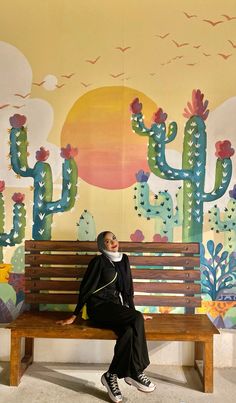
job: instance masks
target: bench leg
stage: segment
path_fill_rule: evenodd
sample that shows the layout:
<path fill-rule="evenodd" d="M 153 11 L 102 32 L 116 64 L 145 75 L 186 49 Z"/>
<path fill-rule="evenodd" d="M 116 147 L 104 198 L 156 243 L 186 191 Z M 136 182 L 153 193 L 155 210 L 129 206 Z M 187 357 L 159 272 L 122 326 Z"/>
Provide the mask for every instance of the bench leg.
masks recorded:
<path fill-rule="evenodd" d="M 10 364 L 10 386 L 18 386 L 20 382 L 21 373 L 21 337 L 16 336 L 12 330 L 11 335 L 11 343 Z"/>
<path fill-rule="evenodd" d="M 203 373 L 203 389 L 205 393 L 212 393 L 213 391 L 213 336 L 209 341 L 205 342 L 204 343 L 203 362 L 204 360 Z"/>
<path fill-rule="evenodd" d="M 30 365 L 33 363 L 34 344 L 34 339 L 32 338 L 27 338 L 26 336 L 25 341 L 25 354 L 21 361 L 21 376 L 22 376 L 24 372 L 28 367 Z"/>

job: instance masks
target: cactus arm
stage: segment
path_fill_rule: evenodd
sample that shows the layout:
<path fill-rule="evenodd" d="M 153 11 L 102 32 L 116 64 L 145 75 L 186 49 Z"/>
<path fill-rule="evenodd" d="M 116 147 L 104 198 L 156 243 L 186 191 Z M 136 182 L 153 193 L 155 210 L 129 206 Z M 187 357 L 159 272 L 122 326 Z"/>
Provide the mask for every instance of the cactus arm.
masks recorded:
<path fill-rule="evenodd" d="M 65 160 L 64 161 L 62 169 L 63 176 L 62 191 L 60 200 L 47 202 L 45 205 L 45 215 L 50 214 L 58 212 L 68 211 L 73 207 L 75 203 L 75 199 L 77 192 L 77 174 L 78 174 L 76 162 L 73 159 Z"/>
<path fill-rule="evenodd" d="M 28 163 L 28 155 L 27 148 L 28 144 L 27 137 L 27 130 L 24 126 L 20 129 L 12 128 L 10 131 L 10 150 L 11 162 L 14 172 L 19 175 L 23 177 L 29 177 L 33 176 L 34 169 L 29 168 Z"/>
<path fill-rule="evenodd" d="M 209 193 L 202 192 L 204 193 L 201 196 L 201 200 L 209 202 L 212 201 L 216 200 L 224 195 L 229 185 L 231 179 L 232 173 L 232 162 L 230 158 L 222 159 L 218 158 L 216 162 L 216 168 L 215 183 L 213 191 Z"/>
<path fill-rule="evenodd" d="M 13 213 L 13 225 L 11 231 L 8 233 L 1 233 L 0 236 L 0 245 L 3 246 L 13 246 L 16 244 L 21 243 L 21 242 L 25 235 L 26 217 L 26 211 L 23 203 L 16 203 L 14 204 Z"/>
<path fill-rule="evenodd" d="M 152 135 L 152 132 L 151 134 L 149 133 L 153 131 L 152 130 L 146 127 L 143 120 L 143 114 L 141 113 L 137 113 L 139 114 L 132 114 L 131 119 L 132 125 L 131 123 L 132 127 L 133 132 L 134 132 L 142 136 Z"/>

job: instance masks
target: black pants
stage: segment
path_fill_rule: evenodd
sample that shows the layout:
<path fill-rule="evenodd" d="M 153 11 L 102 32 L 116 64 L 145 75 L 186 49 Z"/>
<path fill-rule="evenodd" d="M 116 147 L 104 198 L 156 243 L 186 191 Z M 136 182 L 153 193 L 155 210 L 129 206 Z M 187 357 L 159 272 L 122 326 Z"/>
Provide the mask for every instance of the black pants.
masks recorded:
<path fill-rule="evenodd" d="M 150 363 L 148 355 L 147 345 L 146 341 L 143 316 L 140 312 L 122 305 L 110 302 L 106 302 L 92 307 L 89 303 L 88 306 L 88 313 L 90 318 L 94 324 L 107 328 L 112 329 L 116 332 L 118 338 L 115 345 L 113 358 L 109 368 L 109 372 L 117 374 L 118 378 L 133 376 L 139 372 L 142 372 Z"/>

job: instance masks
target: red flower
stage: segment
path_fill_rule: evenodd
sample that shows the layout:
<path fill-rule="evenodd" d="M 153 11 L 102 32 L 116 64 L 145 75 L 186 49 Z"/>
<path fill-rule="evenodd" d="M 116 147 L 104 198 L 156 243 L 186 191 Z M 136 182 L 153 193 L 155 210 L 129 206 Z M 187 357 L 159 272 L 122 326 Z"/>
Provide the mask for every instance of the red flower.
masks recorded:
<path fill-rule="evenodd" d="M 156 124 L 160 123 L 164 123 L 165 122 L 167 118 L 167 114 L 164 112 L 163 112 L 162 108 L 159 108 L 153 116 L 153 122 L 158 123 Z"/>
<path fill-rule="evenodd" d="M 168 238 L 167 236 L 163 236 L 163 237 L 159 234 L 155 234 L 153 237 L 153 242 L 168 242 Z"/>
<path fill-rule="evenodd" d="M 24 201 L 25 195 L 21 193 L 14 193 L 12 197 L 12 200 L 16 203 L 22 203 Z"/>
<path fill-rule="evenodd" d="M 72 148 L 70 144 L 67 144 L 66 148 L 61 148 L 61 154 L 60 152 L 61 157 L 67 160 L 70 159 L 74 158 L 78 153 L 78 149 L 76 148 Z"/>
<path fill-rule="evenodd" d="M 135 98 L 130 105 L 130 109 L 133 114 L 137 114 L 141 112 L 142 108 L 142 103 L 139 102 L 139 98 Z"/>
<path fill-rule="evenodd" d="M 222 159 L 226 158 L 230 158 L 234 153 L 234 149 L 232 148 L 231 147 L 231 143 L 229 140 L 225 140 L 223 141 L 219 141 L 215 143 L 216 150 L 215 154 L 218 158 Z"/>
<path fill-rule="evenodd" d="M 137 229 L 134 233 L 130 235 L 130 239 L 134 242 L 142 242 L 144 240 L 144 236 L 142 232 L 142 231 Z"/>
<path fill-rule="evenodd" d="M 36 153 L 36 157 L 37 161 L 41 161 L 42 162 L 47 160 L 49 156 L 50 153 L 48 149 L 47 151 L 44 147 L 40 147 L 40 151 L 39 149 Z"/>
<path fill-rule="evenodd" d="M 0 180 L 0 193 L 2 193 L 5 189 L 5 181 L 4 180 Z"/>
<path fill-rule="evenodd" d="M 23 115 L 18 114 L 14 114 L 9 120 L 12 127 L 17 129 L 23 127 L 26 122 L 26 117 Z"/>
<path fill-rule="evenodd" d="M 184 117 L 189 118 L 193 116 L 199 116 L 204 120 L 206 120 L 210 111 L 207 109 L 208 103 L 207 99 L 203 102 L 204 93 L 203 95 L 199 89 L 197 90 L 193 90 L 192 93 L 192 103 L 188 102 L 183 114 Z"/>

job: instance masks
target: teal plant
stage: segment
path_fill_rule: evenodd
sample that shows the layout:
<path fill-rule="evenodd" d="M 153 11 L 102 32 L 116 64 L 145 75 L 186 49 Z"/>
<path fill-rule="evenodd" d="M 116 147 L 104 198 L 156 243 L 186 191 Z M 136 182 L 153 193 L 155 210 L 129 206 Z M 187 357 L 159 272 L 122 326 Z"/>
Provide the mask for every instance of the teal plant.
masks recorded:
<path fill-rule="evenodd" d="M 220 209 L 216 205 L 209 210 L 209 219 L 211 230 L 215 230 L 217 233 L 224 232 L 225 236 L 224 245 L 226 250 L 230 252 L 236 251 L 236 184 L 233 189 L 229 191 L 230 198 L 228 202 L 227 207 L 225 207 L 224 211 L 221 215 Z"/>
<path fill-rule="evenodd" d="M 65 148 L 61 148 L 61 157 L 64 159 L 62 169 L 62 176 L 63 180 L 60 200 L 52 201 L 53 193 L 53 182 L 51 166 L 45 162 L 49 156 L 49 151 L 41 147 L 36 153 L 36 164 L 31 168 L 28 164 L 28 153 L 27 148 L 28 144 L 27 133 L 27 129 L 25 126 L 26 120 L 26 116 L 17 114 L 10 118 L 11 129 L 10 130 L 10 150 L 11 166 L 18 177 L 32 177 L 34 182 L 33 220 L 32 237 L 37 240 L 44 240 L 51 239 L 51 230 L 53 214 L 70 210 L 74 205 L 77 192 L 77 179 L 78 175 L 76 163 L 74 159 L 78 151 L 69 145 Z"/>
<path fill-rule="evenodd" d="M 18 193 L 13 193 L 12 199 L 14 203 L 13 210 L 13 224 L 12 228 L 9 233 L 5 232 L 4 233 L 5 215 L 5 209 L 3 196 L 2 192 L 4 191 L 5 187 L 5 182 L 1 180 L 0 183 L 0 263 L 4 262 L 3 261 L 3 247 L 9 246 L 13 246 L 21 243 L 25 235 L 26 217 L 26 212 L 25 207 L 23 202 L 25 197 L 24 194 Z"/>
<path fill-rule="evenodd" d="M 86 210 L 84 210 L 80 217 L 79 221 L 77 224 L 77 239 L 80 241 L 95 241 L 96 239 L 96 229 L 94 219 L 90 212 Z"/>
<path fill-rule="evenodd" d="M 151 203 L 150 198 L 150 191 L 149 186 L 147 182 L 149 177 L 149 173 L 144 173 L 141 169 L 136 175 L 137 182 L 134 189 L 135 191 L 134 197 L 135 201 L 135 208 L 137 211 L 139 216 L 143 216 L 149 220 L 153 219 L 155 223 L 154 233 L 158 234 L 162 237 L 167 237 L 169 242 L 173 241 L 173 231 L 174 227 L 182 225 L 183 215 L 182 207 L 183 203 L 182 198 L 182 189 L 180 188 L 176 195 L 177 203 L 176 207 L 174 209 L 172 197 L 167 190 L 159 191 L 154 197 L 154 201 L 155 202 Z"/>
<path fill-rule="evenodd" d="M 167 128 L 165 123 L 167 116 L 160 107 L 153 117 L 153 123 L 150 128 L 145 127 L 142 111 L 142 105 L 137 97 L 131 104 L 132 118 L 132 127 L 134 132 L 142 136 L 148 136 L 149 140 L 148 151 L 148 161 L 150 169 L 155 175 L 166 180 L 183 180 L 183 242 L 191 241 L 202 242 L 203 210 L 204 203 L 216 200 L 223 196 L 227 189 L 231 179 L 232 171 L 232 163 L 230 158 L 234 153 L 229 141 L 224 141 L 216 143 L 216 154 L 217 158 L 216 162 L 215 183 L 213 190 L 207 194 L 205 191 L 205 178 L 206 156 L 207 137 L 205 123 L 209 112 L 207 109 L 208 101 L 203 101 L 204 96 L 200 90 L 193 90 L 192 97 L 192 103 L 188 102 L 183 115 L 188 119 L 185 126 L 182 159 L 182 168 L 178 169 L 169 165 L 166 159 L 166 145 L 174 140 L 177 134 L 177 126 L 176 122 L 171 122 Z"/>
<path fill-rule="evenodd" d="M 225 292 L 229 293 L 228 289 L 229 290 L 235 287 L 236 273 L 236 259 L 233 253 L 229 254 L 227 250 L 222 252 L 223 245 L 220 243 L 215 246 L 214 242 L 210 239 L 207 243 L 207 250 L 210 256 L 209 259 L 206 255 L 205 247 L 201 244 L 201 265 L 202 281 L 201 279 L 202 287 L 202 292 L 209 295 L 213 301 L 220 299 Z"/>

